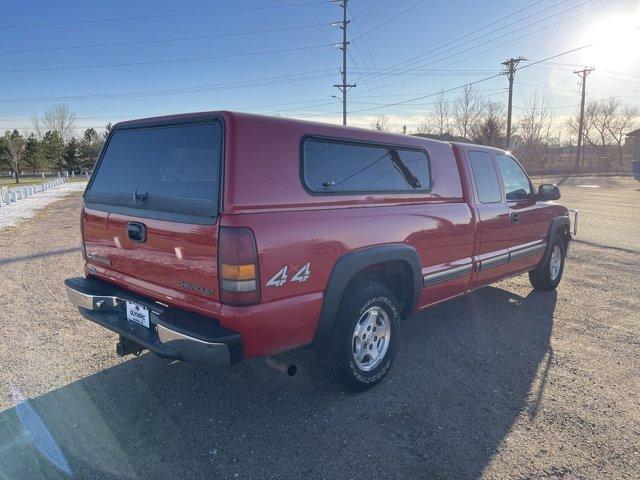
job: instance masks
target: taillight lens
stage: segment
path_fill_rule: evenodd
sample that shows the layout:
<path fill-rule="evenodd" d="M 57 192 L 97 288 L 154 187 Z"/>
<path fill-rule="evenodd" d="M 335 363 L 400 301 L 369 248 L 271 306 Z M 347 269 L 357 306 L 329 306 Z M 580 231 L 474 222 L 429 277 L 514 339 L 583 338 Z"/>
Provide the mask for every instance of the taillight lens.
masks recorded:
<path fill-rule="evenodd" d="M 87 258 L 86 251 L 86 247 L 84 235 L 85 212 L 85 208 L 83 207 L 82 207 L 81 211 L 80 220 L 81 240 L 82 246 L 83 258 L 86 262 Z"/>
<path fill-rule="evenodd" d="M 222 303 L 233 305 L 251 305 L 259 303 L 260 298 L 259 289 L 259 279 L 257 249 L 253 233 L 248 227 L 220 227 L 218 247 L 219 259 L 220 296 Z"/>

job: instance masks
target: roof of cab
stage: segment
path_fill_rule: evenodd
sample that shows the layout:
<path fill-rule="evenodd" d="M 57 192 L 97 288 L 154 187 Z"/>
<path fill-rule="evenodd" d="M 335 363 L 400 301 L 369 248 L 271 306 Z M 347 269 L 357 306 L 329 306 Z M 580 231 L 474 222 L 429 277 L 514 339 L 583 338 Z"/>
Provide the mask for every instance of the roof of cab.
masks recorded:
<path fill-rule="evenodd" d="M 479 150 L 492 151 L 496 153 L 507 154 L 511 153 L 507 150 L 496 147 L 477 144 L 461 142 L 450 142 L 451 145 L 459 147 L 466 151 L 476 149 L 474 150 Z"/>

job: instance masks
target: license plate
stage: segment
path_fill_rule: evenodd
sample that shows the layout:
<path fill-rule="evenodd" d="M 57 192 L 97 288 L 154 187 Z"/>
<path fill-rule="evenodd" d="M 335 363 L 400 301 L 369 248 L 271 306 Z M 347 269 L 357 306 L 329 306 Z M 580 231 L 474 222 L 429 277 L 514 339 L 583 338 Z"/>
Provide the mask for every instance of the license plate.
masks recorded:
<path fill-rule="evenodd" d="M 126 309 L 127 319 L 134 322 L 144 326 L 148 329 L 150 327 L 149 318 L 149 311 L 147 307 L 134 303 L 135 302 L 126 301 Z"/>

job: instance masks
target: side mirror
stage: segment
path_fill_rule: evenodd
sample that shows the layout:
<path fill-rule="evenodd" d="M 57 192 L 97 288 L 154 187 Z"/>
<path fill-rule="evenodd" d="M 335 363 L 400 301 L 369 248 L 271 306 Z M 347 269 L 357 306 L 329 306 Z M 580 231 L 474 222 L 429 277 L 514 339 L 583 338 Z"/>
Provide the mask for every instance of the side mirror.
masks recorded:
<path fill-rule="evenodd" d="M 538 189 L 538 199 L 544 201 L 553 200 L 557 200 L 561 198 L 560 189 L 554 184 L 541 184 Z"/>

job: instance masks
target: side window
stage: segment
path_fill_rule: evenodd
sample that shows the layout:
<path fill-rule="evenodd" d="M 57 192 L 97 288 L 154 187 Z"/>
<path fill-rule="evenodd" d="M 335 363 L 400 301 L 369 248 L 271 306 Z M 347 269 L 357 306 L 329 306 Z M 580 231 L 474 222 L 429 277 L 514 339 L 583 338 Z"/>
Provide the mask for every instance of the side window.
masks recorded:
<path fill-rule="evenodd" d="M 504 155 L 498 154 L 496 156 L 503 181 L 507 200 L 515 200 L 528 198 L 531 193 L 532 193 L 530 181 L 525 173 L 518 163 L 511 157 Z"/>
<path fill-rule="evenodd" d="M 303 145 L 303 163 L 304 181 L 310 190 L 317 193 L 354 192 L 370 193 L 379 192 L 402 192 L 423 191 L 431 187 L 428 157 L 423 150 L 382 146 L 314 138 L 307 138 Z"/>
<path fill-rule="evenodd" d="M 469 151 L 469 158 L 472 169 L 478 195 L 480 202 L 485 203 L 497 203 L 502 201 L 502 196 L 496 171 L 491 156 L 487 152 L 479 151 Z"/>

